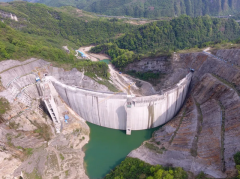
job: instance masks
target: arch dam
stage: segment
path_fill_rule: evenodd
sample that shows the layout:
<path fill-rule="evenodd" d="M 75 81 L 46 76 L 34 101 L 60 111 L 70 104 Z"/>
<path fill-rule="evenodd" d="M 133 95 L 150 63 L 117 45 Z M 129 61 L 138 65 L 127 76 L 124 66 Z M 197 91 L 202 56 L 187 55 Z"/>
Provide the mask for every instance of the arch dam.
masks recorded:
<path fill-rule="evenodd" d="M 39 99 L 43 100 L 54 122 L 57 133 L 61 132 L 61 127 L 64 120 L 62 114 L 61 108 L 58 104 L 58 95 L 65 101 L 65 103 L 81 117 L 88 122 L 101 126 L 114 129 L 125 130 L 127 134 L 131 134 L 131 130 L 142 130 L 156 127 L 164 124 L 174 117 L 181 107 L 186 97 L 192 76 L 191 72 L 170 89 L 163 91 L 161 95 L 158 94 L 150 96 L 134 97 L 123 93 L 119 94 L 108 92 L 100 92 L 92 90 L 82 89 L 75 86 L 80 81 L 92 86 L 95 82 L 91 83 L 83 80 L 83 74 L 75 69 L 70 72 L 66 72 L 62 69 L 50 66 L 48 62 L 42 60 L 30 59 L 24 62 L 20 62 L 11 60 L 0 62 L 0 74 L 2 85 L 10 92 L 3 95 L 7 98 L 13 98 L 17 99 L 28 106 L 32 105 L 32 99 Z M 38 68 L 43 68 L 45 72 L 49 75 L 42 78 L 42 81 L 36 83 L 35 78 L 39 75 Z M 67 78 L 64 82 L 60 82 L 62 78 Z"/>
<path fill-rule="evenodd" d="M 79 115 L 84 119 L 89 122 L 97 125 L 109 128 L 122 130 L 126 130 L 126 134 L 130 135 L 132 130 L 142 130 L 157 127 L 164 124 L 170 120 L 174 117 L 181 107 L 186 97 L 191 80 L 192 76 L 191 71 L 188 75 L 171 88 L 164 91 L 162 95 L 157 95 L 138 97 L 134 97 L 123 93 L 121 94 L 94 91 L 88 90 L 66 85 L 58 81 L 52 77 L 45 77 L 51 82 L 62 99 Z"/>

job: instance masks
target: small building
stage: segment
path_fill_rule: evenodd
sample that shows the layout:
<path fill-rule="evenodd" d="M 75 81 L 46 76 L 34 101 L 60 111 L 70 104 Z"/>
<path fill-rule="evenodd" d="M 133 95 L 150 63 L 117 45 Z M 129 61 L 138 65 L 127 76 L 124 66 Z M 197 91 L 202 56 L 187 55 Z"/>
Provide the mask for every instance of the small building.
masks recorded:
<path fill-rule="evenodd" d="M 65 122 L 66 123 L 68 123 L 69 117 L 66 113 L 64 116 Z"/>
<path fill-rule="evenodd" d="M 78 50 L 78 51 L 81 55 L 83 58 L 87 58 L 87 56 L 82 52 Z"/>

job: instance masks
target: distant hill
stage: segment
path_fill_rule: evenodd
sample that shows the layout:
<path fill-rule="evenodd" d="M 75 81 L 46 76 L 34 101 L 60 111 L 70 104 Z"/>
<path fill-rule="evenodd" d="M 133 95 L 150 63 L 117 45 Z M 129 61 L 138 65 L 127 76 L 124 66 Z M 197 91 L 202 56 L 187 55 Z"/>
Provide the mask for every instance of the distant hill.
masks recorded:
<path fill-rule="evenodd" d="M 114 43 L 101 44 L 93 48 L 91 52 L 98 53 L 105 53 L 112 57 L 112 61 L 115 66 L 119 67 L 123 67 L 130 63 L 135 59 L 140 59 L 144 56 L 156 56 L 159 54 L 169 54 L 180 49 L 187 49 L 195 47 L 201 47 L 208 46 L 211 44 L 215 44 L 220 43 L 224 41 L 234 40 L 240 37 L 240 30 L 239 26 L 233 19 L 211 18 L 209 16 L 197 17 L 190 17 L 185 15 L 181 15 L 180 17 L 172 19 L 171 21 L 158 21 L 141 26 L 133 31 L 127 33 L 116 39 Z"/>
<path fill-rule="evenodd" d="M 87 14 L 82 11 L 72 7 L 53 8 L 45 5 L 36 3 L 36 4 L 24 2 L 11 2 L 11 3 L 3 5 L 0 4 L 0 10 L 14 14 L 18 17 L 19 21 L 17 22 L 10 21 L 9 19 L 4 19 L 5 23 L 15 28 L 27 33 L 32 34 L 57 38 L 62 38 L 66 39 L 79 46 L 92 44 L 102 42 L 114 37 L 120 33 L 124 33 L 132 29 L 134 26 L 118 21 L 113 21 L 106 19 L 101 18 L 101 21 L 97 16 L 93 16 L 89 13 Z M 0 19 L 1 21 L 1 14 Z"/>
<path fill-rule="evenodd" d="M 224 15 L 234 14 L 240 11 L 240 0 L 178 0 L 113 0 L 66 0 L 26 0 L 26 1 L 42 3 L 47 5 L 57 7 L 69 5 L 88 11 L 98 13 L 109 15 L 113 15 L 120 16 L 125 15 L 129 16 L 138 17 L 153 18 L 166 16 L 171 17 L 178 16 L 182 14 L 186 14 L 190 16 L 201 16 L 207 14 L 211 16 Z"/>

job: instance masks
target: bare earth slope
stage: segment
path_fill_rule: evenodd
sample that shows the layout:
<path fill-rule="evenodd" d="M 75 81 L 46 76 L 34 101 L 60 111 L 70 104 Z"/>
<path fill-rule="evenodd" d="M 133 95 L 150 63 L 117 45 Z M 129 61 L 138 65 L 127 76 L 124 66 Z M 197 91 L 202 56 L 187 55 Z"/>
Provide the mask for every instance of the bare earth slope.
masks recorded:
<path fill-rule="evenodd" d="M 151 164 L 159 164 L 167 166 L 182 167 L 186 170 L 191 172 L 196 175 L 202 171 L 207 174 L 215 178 L 233 177 L 236 173 L 233 155 L 240 150 L 240 99 L 239 95 L 240 89 L 240 68 L 238 65 L 240 49 L 233 50 L 220 50 L 215 53 L 219 59 L 204 53 L 180 54 L 179 59 L 183 66 L 195 69 L 190 91 L 189 96 L 178 115 L 171 121 L 156 132 L 151 140 L 147 142 L 159 148 L 159 150 L 153 150 L 143 145 L 129 154 L 130 157 L 135 157 L 145 161 Z"/>

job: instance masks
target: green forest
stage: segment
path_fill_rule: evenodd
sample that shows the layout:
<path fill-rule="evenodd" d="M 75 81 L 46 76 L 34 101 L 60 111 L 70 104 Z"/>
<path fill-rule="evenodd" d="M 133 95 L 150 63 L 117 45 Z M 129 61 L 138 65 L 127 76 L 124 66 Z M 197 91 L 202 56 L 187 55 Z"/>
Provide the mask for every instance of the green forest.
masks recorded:
<path fill-rule="evenodd" d="M 13 13 L 19 18 L 19 22 L 14 22 L 10 20 L 5 19 L 5 23 L 9 24 L 13 27 L 22 31 L 26 33 L 42 36 L 55 38 L 60 37 L 66 39 L 70 41 L 78 46 L 88 45 L 92 43 L 97 43 L 104 42 L 120 33 L 124 33 L 129 31 L 135 28 L 135 26 L 117 21 L 113 21 L 103 18 L 88 18 L 80 16 L 79 18 L 73 15 L 70 15 L 67 11 L 70 11 L 69 8 L 64 12 L 64 8 L 52 8 L 42 4 L 37 4 L 21 2 L 13 2 L 6 6 L 0 6 L 0 10 Z"/>
<path fill-rule="evenodd" d="M 228 41 L 236 39 L 240 37 L 239 25 L 232 19 L 228 19 L 210 18 L 209 16 L 197 17 L 193 18 L 185 15 L 183 15 L 178 18 L 175 18 L 170 21 L 157 21 L 140 27 L 136 30 L 129 32 L 115 40 L 114 42 L 110 43 L 101 44 L 90 50 L 95 53 L 105 53 L 112 57 L 112 63 L 119 68 L 124 67 L 129 63 L 136 59 L 140 59 L 145 56 L 156 56 L 159 54 L 164 54 L 168 55 L 178 50 L 183 49 L 187 49 L 195 47 L 203 47 L 212 44 L 220 43 L 224 41 Z"/>
<path fill-rule="evenodd" d="M 106 79 L 108 78 L 108 66 L 103 62 L 93 62 L 89 60 L 76 60 L 76 59 L 73 53 L 68 54 L 63 50 L 62 50 L 60 45 L 61 41 L 56 41 L 56 39 L 48 38 L 44 38 L 40 36 L 35 36 L 31 35 L 15 30 L 9 26 L 0 21 L 0 60 L 13 59 L 26 59 L 31 57 L 42 58 L 51 62 L 54 62 L 60 65 L 68 64 L 72 68 L 76 68 L 82 72 L 84 68 L 85 73 L 94 74 Z"/>
<path fill-rule="evenodd" d="M 112 172 L 106 175 L 105 179 L 132 179 L 146 178 L 147 179 L 187 179 L 188 177 L 186 172 L 181 168 L 163 167 L 160 165 L 153 166 L 140 160 L 135 158 L 131 158 L 127 157 L 124 161 L 122 161 L 120 165 L 115 168 Z"/>
<path fill-rule="evenodd" d="M 125 15 L 135 17 L 153 18 L 162 17 L 171 17 L 180 16 L 181 14 L 185 14 L 191 16 L 198 16 L 209 15 L 213 16 L 224 15 L 228 15 L 238 13 L 240 9 L 240 4 L 239 0 L 186 0 L 150 0 L 146 1 L 138 0 L 116 0 L 112 1 L 108 0 L 67 0 L 69 1 L 61 0 L 27 0 L 33 2 L 37 2 L 56 7 L 65 6 L 73 6 L 88 11 L 102 14 L 120 16 Z"/>
<path fill-rule="evenodd" d="M 42 58 L 46 60 L 53 61 L 59 64 L 67 64 L 73 67 L 77 67 L 81 72 L 84 68 L 85 74 L 92 76 L 97 75 L 103 78 L 108 78 L 108 66 L 102 62 L 92 62 L 88 60 L 81 61 L 76 59 L 74 55 L 74 49 L 84 45 L 89 45 L 95 43 L 107 42 L 112 38 L 113 38 L 120 33 L 128 32 L 136 27 L 122 22 L 109 20 L 102 18 L 95 18 L 87 14 L 88 15 L 76 17 L 69 12 L 76 12 L 75 8 L 68 7 L 58 8 L 52 8 L 42 4 L 35 4 L 23 2 L 11 2 L 10 4 L 2 6 L 0 4 L 0 11 L 9 12 L 17 15 L 19 21 L 18 22 L 5 18 L 0 17 L 0 60 L 10 59 L 24 59 L 32 57 Z M 68 55 L 62 48 L 65 44 L 73 50 Z"/>

